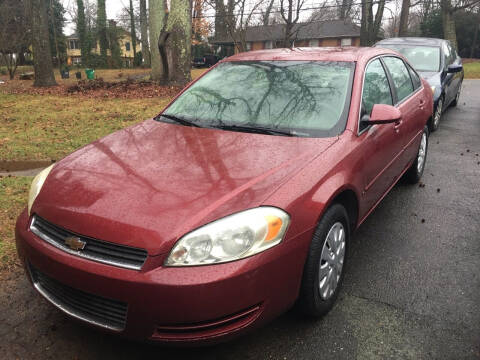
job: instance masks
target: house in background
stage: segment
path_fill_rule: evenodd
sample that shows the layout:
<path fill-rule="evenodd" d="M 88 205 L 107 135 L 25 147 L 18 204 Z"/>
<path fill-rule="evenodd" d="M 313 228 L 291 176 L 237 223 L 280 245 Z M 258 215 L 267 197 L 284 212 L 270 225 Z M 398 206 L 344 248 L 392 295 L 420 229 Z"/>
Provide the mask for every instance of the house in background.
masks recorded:
<path fill-rule="evenodd" d="M 341 20 L 333 20 L 331 21 L 316 21 L 308 23 L 299 23 L 294 25 L 293 31 L 296 36 L 292 46 L 295 47 L 316 47 L 339 46 L 360 46 L 360 27 L 352 23 Z M 276 48 L 281 46 L 285 33 L 285 24 L 277 24 L 273 25 L 248 27 L 245 35 L 247 51 Z M 215 38 L 210 42 L 217 47 L 217 51 L 228 56 L 239 52 L 238 48 L 234 46 L 234 42 L 232 37 L 228 35 L 224 38 Z"/>
<path fill-rule="evenodd" d="M 119 37 L 118 42 L 121 51 L 122 65 L 124 67 L 132 67 L 134 64 L 134 55 L 132 42 L 132 38 L 129 32 L 123 29 L 118 27 L 117 29 Z M 70 65 L 80 65 L 82 60 L 81 55 L 80 41 L 78 35 L 75 33 L 67 37 L 67 63 Z M 100 48 L 98 40 L 95 48 L 91 50 L 94 54 L 100 55 Z M 137 52 L 141 51 L 141 41 L 137 39 Z M 111 56 L 111 53 L 109 49 L 107 49 L 107 57 Z"/>

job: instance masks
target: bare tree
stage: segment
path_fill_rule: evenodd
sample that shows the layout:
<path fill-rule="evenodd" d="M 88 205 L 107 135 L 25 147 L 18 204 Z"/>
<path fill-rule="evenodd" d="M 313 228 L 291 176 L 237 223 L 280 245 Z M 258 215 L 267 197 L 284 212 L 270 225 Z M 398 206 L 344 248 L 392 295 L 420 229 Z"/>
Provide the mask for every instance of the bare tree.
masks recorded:
<path fill-rule="evenodd" d="M 379 0 L 375 2 L 377 6 L 377 10 L 374 15 L 374 7 L 373 9 L 374 1 L 372 0 L 362 0 L 361 7 L 361 19 L 360 42 L 360 46 L 370 46 L 375 43 L 378 37 L 380 28 L 382 22 L 383 14 L 385 8 L 385 4 L 386 0 Z"/>
<path fill-rule="evenodd" d="M 270 25 L 269 24 L 270 17 L 274 3 L 274 0 L 269 0 L 269 1 L 265 10 L 262 16 L 262 22 L 264 26 Z"/>
<path fill-rule="evenodd" d="M 140 0 L 140 25 L 141 31 L 142 51 L 142 55 L 144 64 L 146 67 L 150 67 L 150 49 L 148 39 L 148 26 L 147 13 L 146 0 Z"/>
<path fill-rule="evenodd" d="M 295 25 L 299 22 L 300 18 L 300 13 L 305 3 L 305 0 L 280 0 L 280 14 L 285 23 L 283 45 L 283 47 L 291 47 L 295 39 L 299 29 L 295 29 Z"/>
<path fill-rule="evenodd" d="M 401 37 L 407 36 L 408 34 L 408 20 L 411 3 L 410 0 L 402 0 L 402 5 L 400 17 L 399 31 L 398 35 Z"/>
<path fill-rule="evenodd" d="M 35 75 L 34 86 L 43 87 L 53 86 L 57 85 L 54 76 L 50 45 L 48 29 L 47 3 L 43 0 L 28 0 L 27 11 L 27 15 L 31 22 L 32 38 L 32 46 L 34 57 L 34 67 Z"/>
<path fill-rule="evenodd" d="M 0 4 L 0 53 L 5 64 L 8 70 L 10 79 L 13 79 L 17 68 L 19 56 L 26 48 L 29 40 L 28 36 L 29 32 L 25 6 L 25 2 L 21 0 L 3 0 Z"/>
<path fill-rule="evenodd" d="M 352 10 L 354 2 L 353 0 L 336 0 L 337 10 L 338 14 L 338 18 L 341 20 L 346 20 L 350 18 L 352 13 Z"/>

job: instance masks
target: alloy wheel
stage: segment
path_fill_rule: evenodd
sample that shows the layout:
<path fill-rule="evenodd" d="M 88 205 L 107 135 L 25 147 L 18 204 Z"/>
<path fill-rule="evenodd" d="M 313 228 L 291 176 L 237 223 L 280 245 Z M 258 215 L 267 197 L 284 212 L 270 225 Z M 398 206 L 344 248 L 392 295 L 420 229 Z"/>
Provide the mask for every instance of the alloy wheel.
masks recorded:
<path fill-rule="evenodd" d="M 422 135 L 422 137 L 418 153 L 417 162 L 417 170 L 418 174 L 421 174 L 421 171 L 422 173 L 425 162 L 427 147 L 427 136 L 425 132 Z"/>
<path fill-rule="evenodd" d="M 436 129 L 437 128 L 442 114 L 443 106 L 443 100 L 441 97 L 438 102 L 434 117 L 434 129 Z"/>
<path fill-rule="evenodd" d="M 346 234 L 344 226 L 341 222 L 336 222 L 330 229 L 327 235 L 322 250 L 319 271 L 319 285 L 320 295 L 323 300 L 326 300 L 334 294 L 341 276 L 344 262 L 346 239 Z"/>

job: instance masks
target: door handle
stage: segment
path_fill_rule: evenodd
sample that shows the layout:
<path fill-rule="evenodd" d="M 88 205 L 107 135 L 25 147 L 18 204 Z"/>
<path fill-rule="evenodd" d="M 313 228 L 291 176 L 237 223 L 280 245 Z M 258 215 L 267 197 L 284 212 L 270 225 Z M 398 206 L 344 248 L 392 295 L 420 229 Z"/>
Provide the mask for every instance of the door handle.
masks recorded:
<path fill-rule="evenodd" d="M 419 108 L 423 110 L 425 103 L 426 103 L 425 100 L 421 99 L 420 98 L 419 104 Z"/>
<path fill-rule="evenodd" d="M 394 130 L 398 133 L 403 122 L 403 120 L 400 120 L 394 123 Z"/>

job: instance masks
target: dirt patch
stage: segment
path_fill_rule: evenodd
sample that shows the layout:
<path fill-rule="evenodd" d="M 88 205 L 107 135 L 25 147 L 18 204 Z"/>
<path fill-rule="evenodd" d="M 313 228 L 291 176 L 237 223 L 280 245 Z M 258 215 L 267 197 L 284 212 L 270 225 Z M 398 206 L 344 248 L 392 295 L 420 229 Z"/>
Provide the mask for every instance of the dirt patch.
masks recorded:
<path fill-rule="evenodd" d="M 81 80 L 76 83 L 71 85 L 65 84 L 44 88 L 33 87 L 30 81 L 11 80 L 0 86 L 0 92 L 6 94 L 52 95 L 65 96 L 78 96 L 90 98 L 112 98 L 133 99 L 163 97 L 174 97 L 181 89 L 181 87 L 173 86 L 162 86 L 150 81 L 136 81 L 130 78 L 126 80 L 117 82 L 105 81 L 101 78 L 93 80 Z"/>
<path fill-rule="evenodd" d="M 33 169 L 45 168 L 55 162 L 54 160 L 48 161 L 4 161 L 0 160 L 0 172 L 12 172 L 25 171 Z"/>

